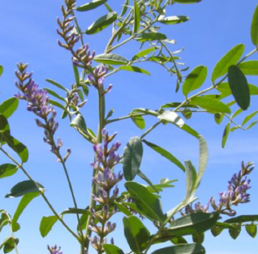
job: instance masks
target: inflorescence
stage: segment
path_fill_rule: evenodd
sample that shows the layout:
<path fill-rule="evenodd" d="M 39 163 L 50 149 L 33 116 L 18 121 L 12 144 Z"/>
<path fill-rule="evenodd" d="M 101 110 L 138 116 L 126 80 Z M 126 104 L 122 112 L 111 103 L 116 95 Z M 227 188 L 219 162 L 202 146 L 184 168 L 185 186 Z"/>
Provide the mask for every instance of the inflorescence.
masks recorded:
<path fill-rule="evenodd" d="M 48 249 L 50 254 L 62 254 L 64 253 L 60 251 L 61 249 L 61 247 L 57 247 L 57 245 L 56 245 L 52 247 L 51 248 L 48 244 L 47 249 Z"/>
<path fill-rule="evenodd" d="M 252 172 L 254 168 L 251 162 L 247 163 L 245 166 L 242 161 L 241 169 L 239 172 L 234 174 L 231 179 L 228 183 L 228 190 L 223 192 L 219 193 L 220 198 L 218 203 L 216 203 L 214 197 L 211 197 L 207 205 L 204 206 L 199 202 L 194 205 L 194 207 L 191 205 L 186 206 L 185 212 L 181 211 L 181 214 L 184 215 L 199 212 L 203 212 L 208 213 L 210 205 L 214 211 L 231 216 L 236 216 L 236 211 L 232 209 L 233 206 L 237 206 L 239 204 L 250 202 L 250 195 L 246 192 L 251 188 L 250 184 L 251 180 L 246 177 Z"/>

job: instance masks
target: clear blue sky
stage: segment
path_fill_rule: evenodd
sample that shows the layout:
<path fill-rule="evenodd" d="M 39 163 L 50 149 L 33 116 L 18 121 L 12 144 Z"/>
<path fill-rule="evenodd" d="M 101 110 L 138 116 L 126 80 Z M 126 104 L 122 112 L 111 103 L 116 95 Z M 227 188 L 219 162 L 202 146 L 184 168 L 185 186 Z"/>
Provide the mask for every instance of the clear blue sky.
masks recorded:
<path fill-rule="evenodd" d="M 55 80 L 68 88 L 73 82 L 73 74 L 69 54 L 57 45 L 56 20 L 57 16 L 61 16 L 60 7 L 63 1 L 39 0 L 35 1 L 27 0 L 19 1 L 11 0 L 5 1 L 1 0 L 0 23 L 0 64 L 4 66 L 4 73 L 0 80 L 0 102 L 10 97 L 18 90 L 14 86 L 16 63 L 21 61 L 30 63 L 29 69 L 34 72 L 34 78 L 41 87 L 51 87 L 45 81 L 46 77 Z M 203 2 L 195 5 L 176 5 L 166 14 L 171 15 L 186 15 L 190 17 L 190 21 L 183 24 L 161 28 L 170 37 L 178 42 L 171 48 L 175 50 L 186 48 L 180 55 L 185 63 L 192 68 L 201 64 L 208 67 L 210 77 L 213 68 L 218 60 L 237 43 L 244 43 L 246 47 L 245 54 L 253 49 L 250 37 L 250 24 L 257 1 L 215 0 L 203 0 Z M 225 149 L 221 149 L 221 138 L 226 121 L 219 126 L 213 121 L 213 116 L 199 114 L 188 123 L 206 138 L 210 153 L 207 171 L 197 194 L 201 202 L 206 203 L 211 195 L 218 196 L 218 192 L 226 190 L 228 181 L 234 172 L 239 171 L 241 161 L 252 161 L 257 165 L 258 151 L 257 126 L 247 132 L 237 131 L 230 135 Z M 30 160 L 25 166 L 34 178 L 45 186 L 46 194 L 53 203 L 57 211 L 62 211 L 73 205 L 61 167 L 52 154 L 48 152 L 49 146 L 42 141 L 43 131 L 35 126 L 34 115 L 26 111 L 26 103 L 20 103 L 19 109 L 10 119 L 13 135 L 28 146 L 30 153 Z M 124 116 L 134 108 L 144 107 L 157 110 L 164 103 L 182 100 L 181 96 L 175 93 L 175 78 L 170 76 L 165 70 L 150 63 L 144 67 L 152 72 L 151 76 L 121 72 L 105 81 L 113 84 L 113 90 L 107 97 L 107 108 L 115 108 L 115 116 Z M 55 225 L 50 234 L 42 240 L 38 229 L 42 216 L 50 216 L 51 212 L 40 197 L 30 204 L 20 219 L 21 229 L 16 235 L 20 238 L 19 250 L 21 254 L 46 254 L 46 244 L 60 244 L 65 254 L 73 254 L 79 251 L 77 244 L 63 228 L 60 224 Z M 68 120 L 62 120 L 57 112 L 61 125 L 57 134 L 64 142 L 64 148 L 70 147 L 73 151 L 68 166 L 80 208 L 86 207 L 89 198 L 89 192 L 91 181 L 91 169 L 89 164 L 93 159 L 93 150 L 69 125 Z M 177 204 L 184 195 L 184 174 L 170 163 L 146 148 L 141 169 L 150 177 L 153 182 L 157 182 L 162 178 L 179 179 L 175 188 L 165 192 L 162 198 L 164 212 Z M 147 139 L 167 149 L 181 160 L 191 159 L 197 167 L 198 155 L 198 144 L 196 140 L 171 125 L 158 127 Z M 257 254 L 258 244 L 257 239 L 251 239 L 244 230 L 236 241 L 232 240 L 226 231 L 217 238 L 213 238 L 210 233 L 206 234 L 205 246 L 208 254 Z M 18 182 L 27 179 L 20 171 L 14 176 L 0 181 L 0 209 L 5 208 L 12 214 L 17 206 L 19 199 L 5 199 L 4 195 Z M 142 133 L 130 120 L 109 126 L 110 132 L 119 131 L 118 138 L 124 146 L 131 136 L 138 136 Z M 238 208 L 238 214 L 257 214 L 258 192 L 258 174 L 256 169 L 252 174 L 251 202 Z M 96 131 L 97 125 L 97 104 L 95 92 L 92 88 L 88 102 L 83 110 L 88 126 Z M 104 33 L 86 37 L 85 41 L 89 42 L 90 48 L 101 54 L 110 35 L 110 29 L 106 29 Z M 83 30 L 106 11 L 102 6 L 96 11 L 78 15 Z M 128 58 L 138 52 L 132 42 L 116 52 Z M 129 249 L 122 235 L 121 224 L 114 233 L 115 243 L 126 250 Z M 109 0 L 109 5 L 118 10 L 123 2 L 119 0 Z M 258 108 L 257 97 L 252 97 L 250 113 Z M 10 233 L 4 229 L 0 236 L 0 242 Z M 257 84 L 258 77 L 248 77 L 249 83 Z M 0 162 L 5 163 L 9 161 L 0 153 Z M 147 117 L 147 127 L 155 122 Z M 74 219 L 67 216 L 68 223 L 73 223 Z M 208 87 L 210 82 L 208 78 L 204 86 Z M 243 115 L 236 119 L 241 123 Z M 117 215 L 117 224 L 122 217 Z M 86 2 L 78 1 L 78 5 Z"/>

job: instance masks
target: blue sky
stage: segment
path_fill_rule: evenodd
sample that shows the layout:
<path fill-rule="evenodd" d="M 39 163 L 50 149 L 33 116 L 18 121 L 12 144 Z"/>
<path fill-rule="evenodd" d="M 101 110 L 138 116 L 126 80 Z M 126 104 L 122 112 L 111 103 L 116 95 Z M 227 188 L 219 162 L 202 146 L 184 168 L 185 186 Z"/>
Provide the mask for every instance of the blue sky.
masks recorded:
<path fill-rule="evenodd" d="M 18 90 L 14 86 L 16 62 L 22 61 L 30 64 L 29 69 L 34 72 L 34 79 L 42 87 L 54 88 L 45 82 L 46 77 L 55 80 L 69 88 L 73 82 L 73 73 L 69 54 L 57 45 L 56 19 L 60 14 L 61 0 L 38 0 L 37 2 L 28 0 L 20 1 L 1 1 L 0 18 L 1 16 L 0 64 L 4 66 L 4 73 L 0 80 L 0 102 L 10 97 Z M 170 48 L 174 50 L 185 49 L 179 56 L 192 69 L 201 64 L 208 67 L 208 78 L 203 87 L 209 87 L 211 73 L 217 61 L 230 49 L 238 43 L 245 43 L 245 55 L 253 49 L 250 37 L 250 26 L 256 1 L 244 1 L 203 0 L 203 2 L 193 5 L 175 5 L 166 15 L 186 15 L 190 17 L 190 21 L 180 25 L 163 27 L 161 31 L 166 33 L 168 37 L 178 42 Z M 209 150 L 209 161 L 206 173 L 197 194 L 201 202 L 206 203 L 210 196 L 218 197 L 218 192 L 227 189 L 227 182 L 235 172 L 239 171 L 241 161 L 252 161 L 257 164 L 258 144 L 257 126 L 247 132 L 237 131 L 230 135 L 225 149 L 221 149 L 221 137 L 226 121 L 219 126 L 213 121 L 213 116 L 199 114 L 193 117 L 188 123 L 206 138 Z M 181 94 L 175 94 L 175 78 L 170 76 L 164 69 L 152 64 L 148 64 L 143 67 L 152 72 L 151 76 L 122 72 L 107 79 L 106 84 L 113 83 L 112 92 L 107 95 L 107 109 L 115 108 L 114 117 L 127 115 L 133 108 L 142 107 L 156 109 L 168 102 L 183 100 Z M 25 103 L 20 103 L 19 109 L 10 120 L 13 135 L 29 147 L 30 160 L 25 166 L 34 178 L 45 186 L 46 194 L 60 212 L 73 205 L 62 170 L 46 144 L 42 142 L 43 131 L 35 126 L 34 117 L 31 113 L 27 112 Z M 40 197 L 32 202 L 20 219 L 21 229 L 17 234 L 20 239 L 19 249 L 21 254 L 47 253 L 46 244 L 60 244 L 65 254 L 78 253 L 78 245 L 58 223 L 48 236 L 42 239 L 38 230 L 41 217 L 52 214 Z M 68 120 L 61 120 L 59 111 L 58 116 L 61 126 L 57 134 L 64 142 L 64 148 L 71 147 L 72 155 L 68 162 L 68 166 L 80 207 L 85 207 L 89 199 L 89 191 L 91 180 L 91 169 L 89 164 L 93 159 L 93 150 L 69 125 Z M 170 163 L 145 147 L 141 170 L 149 176 L 153 182 L 157 182 L 162 178 L 179 179 L 174 189 L 166 190 L 162 196 L 163 210 L 167 211 L 177 204 L 184 195 L 184 174 Z M 190 158 L 197 167 L 198 157 L 198 144 L 195 139 L 170 125 L 157 127 L 146 139 L 167 149 L 182 161 Z M 205 244 L 208 254 L 240 253 L 254 254 L 258 247 L 257 239 L 251 239 L 244 230 L 236 241 L 232 240 L 226 231 L 216 238 L 207 233 Z M 17 206 L 19 199 L 5 199 L 4 195 L 18 182 L 26 179 L 20 171 L 14 176 L 0 181 L 0 209 L 5 208 L 12 214 Z M 109 131 L 119 131 L 118 138 L 124 146 L 131 136 L 139 136 L 142 132 L 129 120 L 108 126 Z M 83 110 L 88 127 L 97 130 L 97 101 L 96 92 L 92 89 L 87 103 Z M 238 207 L 238 214 L 257 214 L 258 173 L 256 169 L 252 174 L 251 203 Z M 96 50 L 97 54 L 102 53 L 110 34 L 110 28 L 101 33 L 93 36 L 84 37 L 92 50 Z M 95 19 L 105 13 L 106 9 L 102 7 L 95 11 L 79 14 L 79 20 L 83 29 L 87 28 Z M 136 53 L 136 43 L 131 43 L 115 52 L 129 58 Z M 130 249 L 121 235 L 122 229 L 120 224 L 114 234 L 116 244 L 126 250 Z M 118 11 L 123 1 L 109 0 L 110 5 Z M 250 112 L 257 110 L 258 102 L 256 97 L 252 97 Z M 10 234 L 7 229 L 0 233 L 0 241 Z M 257 84 L 257 77 L 248 78 L 249 83 Z M 150 118 L 146 118 L 146 125 L 150 126 L 155 122 Z M 0 153 L 0 162 L 5 163 L 9 161 Z M 68 222 L 72 225 L 74 218 L 67 216 Z M 236 118 L 241 124 L 244 115 Z M 123 217 L 119 214 L 116 218 L 117 222 Z M 79 6 L 86 1 L 78 1 Z"/>

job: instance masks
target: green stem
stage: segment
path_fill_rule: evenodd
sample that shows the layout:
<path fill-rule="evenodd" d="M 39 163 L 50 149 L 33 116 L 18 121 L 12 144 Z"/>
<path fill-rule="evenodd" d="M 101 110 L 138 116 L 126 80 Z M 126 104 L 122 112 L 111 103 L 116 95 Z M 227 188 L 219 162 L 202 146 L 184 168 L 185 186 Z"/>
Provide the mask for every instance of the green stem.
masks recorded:
<path fill-rule="evenodd" d="M 68 231 L 80 242 L 82 242 L 81 241 L 80 237 L 75 234 L 70 228 L 63 220 L 58 214 L 53 207 L 45 195 L 44 192 L 39 189 L 40 194 L 44 200 L 47 204 L 50 209 L 53 213 Z M 34 182 L 37 187 L 37 184 L 32 178 L 22 165 L 19 163 L 13 158 L 2 148 L 0 148 L 0 152 L 1 151 L 12 161 L 19 167 L 28 178 L 30 180 Z"/>
<path fill-rule="evenodd" d="M 16 254 L 19 254 L 16 242 L 15 243 L 15 239 L 12 228 L 12 220 L 8 213 L 6 211 L 5 215 L 6 214 L 10 222 L 10 227 L 11 237 L 13 238 L 14 246 L 14 247 Z"/>
<path fill-rule="evenodd" d="M 162 120 L 161 120 L 156 123 L 143 134 L 140 138 L 142 139 L 153 130 L 160 124 L 162 123 Z"/>

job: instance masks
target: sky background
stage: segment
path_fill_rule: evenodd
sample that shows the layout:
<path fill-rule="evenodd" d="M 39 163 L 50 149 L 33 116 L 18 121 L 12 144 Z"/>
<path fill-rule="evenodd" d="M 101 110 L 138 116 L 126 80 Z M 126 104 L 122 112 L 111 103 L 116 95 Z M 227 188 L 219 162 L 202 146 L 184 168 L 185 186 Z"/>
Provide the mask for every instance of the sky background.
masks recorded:
<path fill-rule="evenodd" d="M 56 18 L 61 16 L 60 7 L 63 1 L 40 0 L 34 1 L 0 0 L 0 35 L 0 64 L 4 66 L 4 73 L 0 80 L 0 102 L 14 95 L 18 91 L 14 85 L 16 64 L 21 61 L 29 63 L 29 70 L 34 72 L 34 80 L 42 87 L 56 89 L 46 82 L 46 77 L 55 80 L 67 88 L 74 82 L 70 54 L 57 45 Z M 171 46 L 171 50 L 186 49 L 179 55 L 184 63 L 192 69 L 200 64 L 208 67 L 208 77 L 202 88 L 210 86 L 210 76 L 217 61 L 230 49 L 237 44 L 245 43 L 245 55 L 255 48 L 251 43 L 250 34 L 250 26 L 253 13 L 257 3 L 253 1 L 228 0 L 204 0 L 200 3 L 192 5 L 175 5 L 167 11 L 167 15 L 185 15 L 190 17 L 190 21 L 183 24 L 162 27 L 161 32 L 166 33 L 168 38 L 176 40 L 177 44 Z M 187 123 L 205 137 L 209 150 L 209 160 L 207 169 L 197 194 L 202 203 L 206 204 L 212 195 L 218 201 L 218 193 L 227 189 L 227 182 L 240 168 L 241 161 L 252 161 L 257 165 L 258 145 L 257 125 L 247 132 L 237 131 L 230 135 L 226 147 L 222 150 L 221 145 L 222 134 L 227 121 L 223 121 L 220 126 L 215 123 L 212 115 L 197 114 Z M 10 119 L 12 134 L 29 148 L 30 157 L 25 166 L 29 173 L 46 188 L 46 194 L 58 212 L 72 206 L 72 202 L 61 166 L 49 151 L 49 146 L 42 141 L 43 136 L 42 129 L 36 127 L 34 115 L 27 111 L 25 102 L 21 102 L 18 110 Z M 156 110 L 165 103 L 184 100 L 180 93 L 175 94 L 175 77 L 171 77 L 165 70 L 154 64 L 141 65 L 151 72 L 152 76 L 122 72 L 108 78 L 105 84 L 113 83 L 113 89 L 107 96 L 107 109 L 115 108 L 114 117 L 127 115 L 132 109 L 142 107 Z M 19 250 L 20 254 L 47 254 L 46 245 L 61 244 L 64 254 L 79 253 L 79 248 L 75 240 L 57 223 L 47 237 L 42 238 L 38 229 L 42 216 L 50 216 L 51 212 L 41 198 L 37 198 L 27 208 L 19 221 L 22 229 L 15 234 L 20 239 Z M 60 124 L 56 137 L 60 137 L 64 143 L 63 154 L 69 146 L 73 152 L 68 161 L 68 168 L 77 198 L 79 207 L 83 208 L 87 206 L 90 194 L 91 168 L 89 164 L 93 159 L 92 147 L 70 127 L 67 119 L 60 120 L 61 111 L 57 111 Z M 144 155 L 141 169 L 155 184 L 162 178 L 179 179 L 175 188 L 167 190 L 162 193 L 163 212 L 168 211 L 181 201 L 185 193 L 185 175 L 171 163 L 144 146 Z M 165 148 L 182 161 L 190 159 L 197 168 L 198 162 L 198 141 L 171 125 L 160 126 L 147 136 L 147 140 Z M 244 230 L 235 242 L 226 231 L 215 239 L 208 231 L 206 235 L 205 246 L 208 254 L 257 254 L 258 243 L 256 239 L 251 239 Z M 21 171 L 14 176 L 0 180 L 0 209 L 5 209 L 13 215 L 20 199 L 4 199 L 5 194 L 18 182 L 26 179 Z M 131 136 L 140 136 L 143 132 L 136 127 L 130 119 L 108 126 L 110 133 L 118 131 L 117 139 L 122 143 L 120 154 Z M 95 89 L 90 89 L 90 96 L 82 112 L 89 128 L 97 130 L 97 97 Z M 256 169 L 252 174 L 251 203 L 237 207 L 238 214 L 258 214 L 258 174 Z M 103 52 L 111 32 L 109 28 L 102 33 L 84 38 L 98 55 Z M 107 12 L 103 6 L 91 12 L 77 14 L 83 31 L 95 20 Z M 113 219 L 119 224 L 113 236 L 117 245 L 128 252 L 129 248 L 123 236 L 121 223 L 122 215 L 117 215 Z M 115 52 L 129 58 L 137 53 L 137 43 L 130 43 Z M 114 10 L 120 10 L 123 2 L 118 0 L 107 1 Z M 258 109 L 257 97 L 252 97 L 251 102 L 250 113 Z M 7 228 L 0 233 L 0 242 L 10 234 Z M 248 77 L 249 83 L 257 85 L 258 77 Z M 151 118 L 146 118 L 147 128 L 156 122 Z M 75 221 L 72 216 L 67 215 L 67 222 L 72 226 Z M 0 164 L 9 162 L 7 158 L 0 154 Z M 240 124 L 246 113 L 236 118 Z M 78 1 L 79 6 L 86 1 Z M 122 170 L 122 166 L 118 166 L 117 171 Z M 258 59 L 256 54 L 252 59 Z M 124 190 L 121 183 L 120 190 Z"/>

